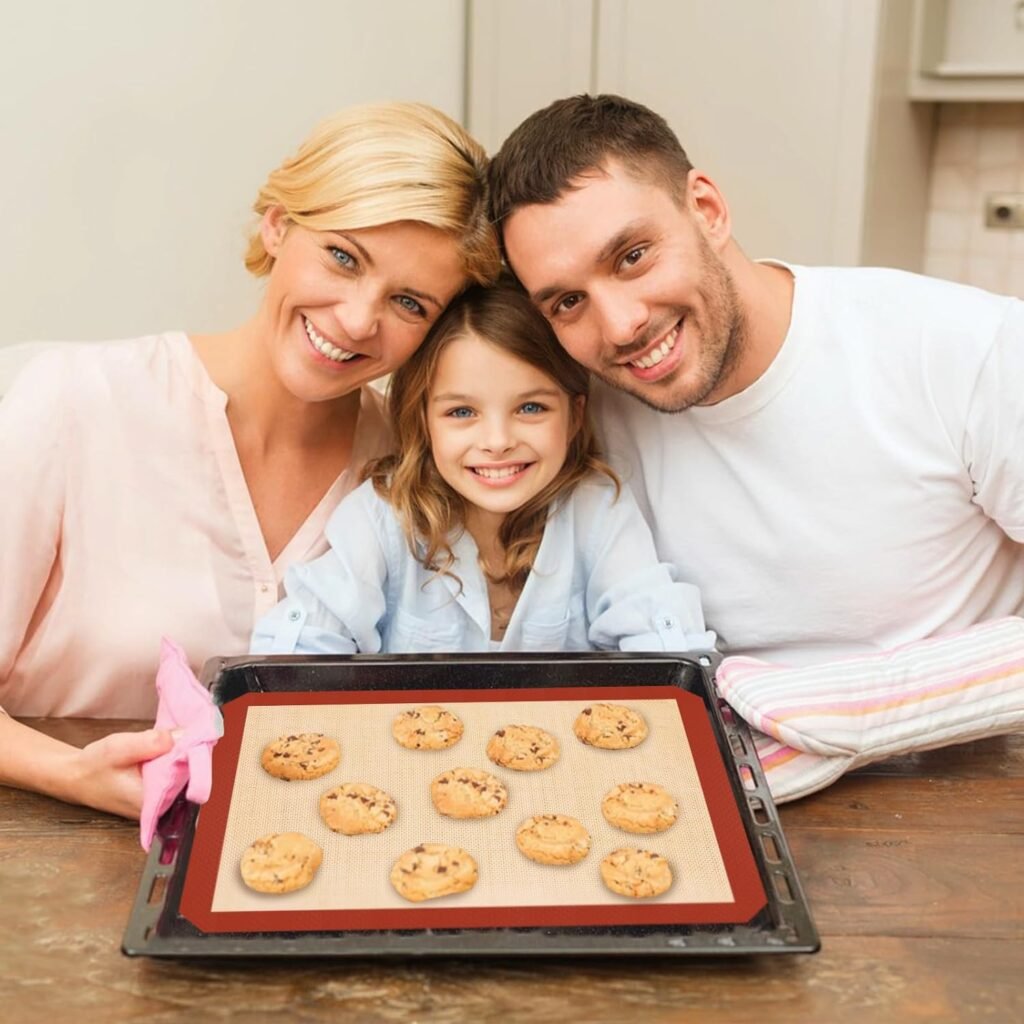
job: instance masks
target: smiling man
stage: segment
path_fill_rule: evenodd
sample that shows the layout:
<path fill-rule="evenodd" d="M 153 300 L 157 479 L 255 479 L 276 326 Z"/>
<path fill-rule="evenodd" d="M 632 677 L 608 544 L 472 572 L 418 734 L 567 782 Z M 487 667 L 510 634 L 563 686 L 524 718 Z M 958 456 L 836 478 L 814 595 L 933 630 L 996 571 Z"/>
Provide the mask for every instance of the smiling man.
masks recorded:
<path fill-rule="evenodd" d="M 836 655 L 883 650 L 1024 610 L 1024 302 L 894 270 L 810 268 L 750 260 L 734 238 L 726 199 L 710 178 L 694 167 L 662 117 L 614 95 L 564 99 L 529 117 L 507 140 L 491 165 L 492 209 L 510 265 L 569 353 L 607 384 L 594 395 L 609 455 L 631 482 L 655 532 L 660 557 L 674 563 L 704 594 L 707 620 L 726 651 L 796 662 L 824 661 Z"/>

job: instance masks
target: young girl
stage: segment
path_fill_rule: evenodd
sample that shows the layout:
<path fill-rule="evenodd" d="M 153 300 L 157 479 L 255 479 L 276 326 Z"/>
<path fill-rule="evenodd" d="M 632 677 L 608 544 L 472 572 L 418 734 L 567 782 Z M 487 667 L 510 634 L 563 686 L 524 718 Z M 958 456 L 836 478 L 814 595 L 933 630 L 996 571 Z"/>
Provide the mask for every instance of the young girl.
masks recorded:
<path fill-rule="evenodd" d="M 588 374 L 560 348 L 545 320 L 518 287 L 505 283 L 493 288 L 472 287 L 441 316 L 416 354 L 393 375 L 388 399 L 400 454 L 371 463 L 366 481 L 340 504 L 325 530 L 331 549 L 316 561 L 291 568 L 285 579 L 287 597 L 255 627 L 253 653 L 384 653 L 441 651 L 678 650 L 713 647 L 715 634 L 705 631 L 698 592 L 657 559 L 651 534 L 632 497 L 600 459 L 587 412 Z"/>

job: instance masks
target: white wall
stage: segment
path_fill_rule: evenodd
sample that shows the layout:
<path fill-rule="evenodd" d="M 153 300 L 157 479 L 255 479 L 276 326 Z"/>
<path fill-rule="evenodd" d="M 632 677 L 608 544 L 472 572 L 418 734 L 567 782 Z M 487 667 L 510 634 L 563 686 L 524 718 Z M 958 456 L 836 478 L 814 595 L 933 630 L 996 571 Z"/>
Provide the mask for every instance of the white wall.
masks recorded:
<path fill-rule="evenodd" d="M 509 132 L 530 114 L 559 98 L 594 90 L 594 42 L 597 29 L 596 0 L 469 0 L 468 69 L 467 126 L 491 154 L 496 152 Z"/>
<path fill-rule="evenodd" d="M 2 207 L 0 345 L 28 339 L 92 339 L 122 337 L 169 328 L 223 329 L 247 316 L 259 292 L 241 264 L 251 202 L 266 173 L 296 146 L 319 119 L 351 103 L 388 99 L 422 99 L 461 119 L 464 106 L 464 0 L 292 0 L 177 0 L 161 4 L 128 0 L 5 2 L 0 19 L 0 200 Z"/>

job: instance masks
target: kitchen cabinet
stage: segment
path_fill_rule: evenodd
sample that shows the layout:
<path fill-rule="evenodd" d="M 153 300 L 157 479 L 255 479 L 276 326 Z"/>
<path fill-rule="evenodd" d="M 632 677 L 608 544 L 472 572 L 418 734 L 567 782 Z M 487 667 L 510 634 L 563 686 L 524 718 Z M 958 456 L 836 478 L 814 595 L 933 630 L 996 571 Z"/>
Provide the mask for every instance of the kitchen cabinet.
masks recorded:
<path fill-rule="evenodd" d="M 1024 101 L 1024 0 L 915 0 L 913 44 L 910 89 L 913 99 L 937 101 Z"/>

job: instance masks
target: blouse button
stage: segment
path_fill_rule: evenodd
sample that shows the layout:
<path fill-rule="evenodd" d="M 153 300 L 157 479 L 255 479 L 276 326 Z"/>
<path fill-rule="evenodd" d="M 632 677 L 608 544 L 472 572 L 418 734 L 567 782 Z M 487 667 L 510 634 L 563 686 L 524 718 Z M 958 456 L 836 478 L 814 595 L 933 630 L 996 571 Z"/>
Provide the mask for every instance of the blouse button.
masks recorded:
<path fill-rule="evenodd" d="M 301 617 L 301 613 L 298 609 L 294 609 L 289 612 L 287 617 L 289 621 L 294 622 L 298 621 Z"/>
<path fill-rule="evenodd" d="M 267 593 L 269 590 L 269 585 L 266 583 L 262 583 L 260 586 L 260 591 L 263 593 Z"/>

